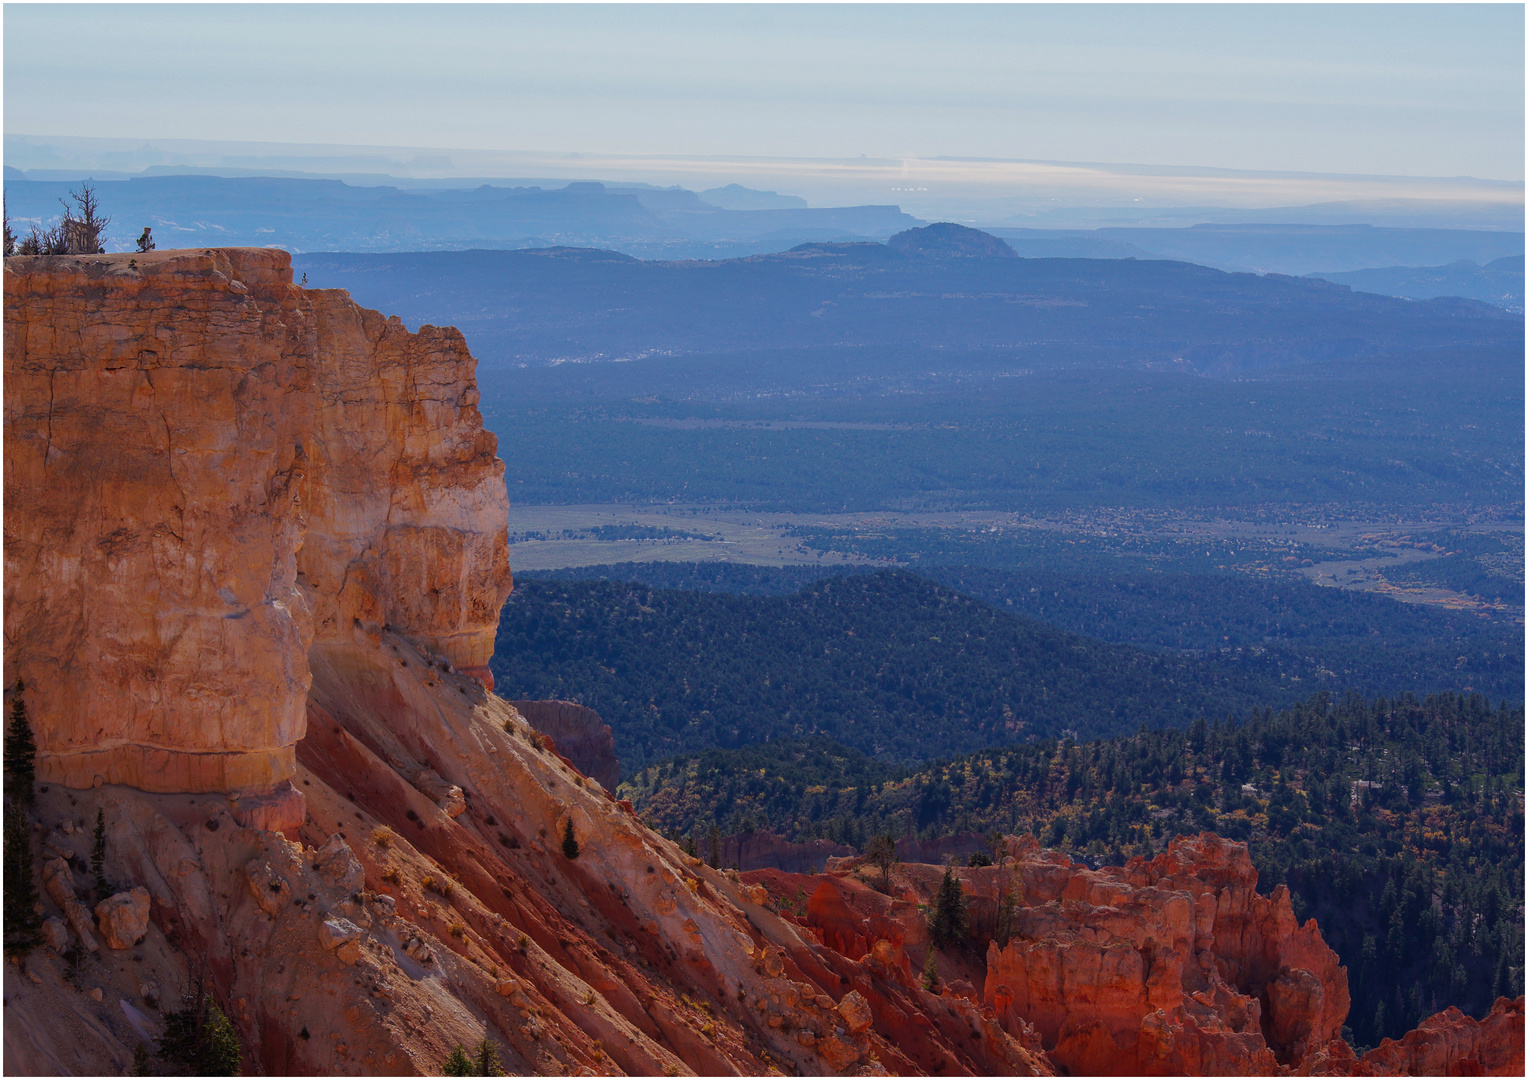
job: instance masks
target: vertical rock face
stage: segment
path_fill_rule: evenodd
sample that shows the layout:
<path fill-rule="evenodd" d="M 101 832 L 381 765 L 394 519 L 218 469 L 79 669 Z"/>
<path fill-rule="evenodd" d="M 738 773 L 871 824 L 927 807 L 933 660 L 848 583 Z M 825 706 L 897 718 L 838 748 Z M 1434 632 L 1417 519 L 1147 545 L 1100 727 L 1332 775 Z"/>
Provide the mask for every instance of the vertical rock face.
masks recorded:
<path fill-rule="evenodd" d="M 524 700 L 511 702 L 517 711 L 539 732 L 552 738 L 557 752 L 568 758 L 584 774 L 596 780 L 608 791 L 615 791 L 620 779 L 620 765 L 615 755 L 612 730 L 594 710 L 572 702 L 557 700 L 534 701 Z"/>
<path fill-rule="evenodd" d="M 511 587 L 507 555 L 507 504 L 503 463 L 496 456 L 496 438 L 482 427 L 474 362 L 458 330 L 426 326 L 410 335 L 399 321 L 359 307 L 341 289 L 306 292 L 317 346 L 313 358 L 314 419 L 310 437 L 307 501 L 309 532 L 296 560 L 300 579 L 313 598 L 316 637 L 319 642 L 349 641 L 354 624 L 388 626 L 487 684 L 499 612 Z"/>
<path fill-rule="evenodd" d="M 21 678 L 39 746 L 38 776 L 75 787 L 118 782 L 153 791 L 267 790 L 293 775 L 295 743 L 303 736 L 311 643 L 386 624 L 461 668 L 486 671 L 499 607 L 510 587 L 502 464 L 477 412 L 472 360 L 457 332 L 426 327 L 415 335 L 333 291 L 309 292 L 293 285 L 286 252 L 236 249 L 111 256 L 9 258 L 5 268 L 5 682 Z"/>

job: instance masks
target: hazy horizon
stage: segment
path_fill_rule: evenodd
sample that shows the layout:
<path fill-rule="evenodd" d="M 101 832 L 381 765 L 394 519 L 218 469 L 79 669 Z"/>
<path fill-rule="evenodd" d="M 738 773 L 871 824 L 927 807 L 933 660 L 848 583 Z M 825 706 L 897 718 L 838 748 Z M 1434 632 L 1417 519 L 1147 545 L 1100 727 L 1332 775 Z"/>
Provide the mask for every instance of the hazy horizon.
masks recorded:
<path fill-rule="evenodd" d="M 5 131 L 55 137 L 440 148 L 480 154 L 815 161 L 1133 163 L 1135 168 L 1523 181 L 1523 7 L 1484 5 L 10 5 L 5 23 Z M 69 41 L 67 68 L 54 62 L 62 40 Z"/>

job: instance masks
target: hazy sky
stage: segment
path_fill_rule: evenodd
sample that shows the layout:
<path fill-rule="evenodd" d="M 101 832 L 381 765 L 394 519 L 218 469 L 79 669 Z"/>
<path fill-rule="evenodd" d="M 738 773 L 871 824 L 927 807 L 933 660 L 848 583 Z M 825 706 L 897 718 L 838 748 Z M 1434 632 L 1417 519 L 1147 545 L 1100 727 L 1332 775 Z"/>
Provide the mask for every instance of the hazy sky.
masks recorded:
<path fill-rule="evenodd" d="M 1524 8 L 1518 5 L 545 6 L 529 5 L 5 5 L 5 132 L 15 134 L 214 139 L 608 153 L 820 157 L 987 157 L 1522 180 L 1524 158 Z"/>

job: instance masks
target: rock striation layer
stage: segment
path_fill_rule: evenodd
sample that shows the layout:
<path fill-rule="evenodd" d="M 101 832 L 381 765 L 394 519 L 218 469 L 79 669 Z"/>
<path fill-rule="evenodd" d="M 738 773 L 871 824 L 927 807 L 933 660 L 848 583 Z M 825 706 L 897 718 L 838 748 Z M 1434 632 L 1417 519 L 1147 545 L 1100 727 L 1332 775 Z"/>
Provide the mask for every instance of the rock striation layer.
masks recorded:
<path fill-rule="evenodd" d="M 485 680 L 499 608 L 510 587 L 506 540 L 507 501 L 494 437 L 481 428 L 472 358 L 456 330 L 423 327 L 415 334 L 333 290 L 303 290 L 292 283 L 289 255 L 275 250 L 233 249 L 85 257 L 12 257 L 5 265 L 5 684 L 21 679 L 38 743 L 38 777 L 77 788 L 120 783 L 151 791 L 269 791 L 294 775 L 294 747 L 304 732 L 311 644 L 349 636 L 356 626 L 389 627 Z"/>

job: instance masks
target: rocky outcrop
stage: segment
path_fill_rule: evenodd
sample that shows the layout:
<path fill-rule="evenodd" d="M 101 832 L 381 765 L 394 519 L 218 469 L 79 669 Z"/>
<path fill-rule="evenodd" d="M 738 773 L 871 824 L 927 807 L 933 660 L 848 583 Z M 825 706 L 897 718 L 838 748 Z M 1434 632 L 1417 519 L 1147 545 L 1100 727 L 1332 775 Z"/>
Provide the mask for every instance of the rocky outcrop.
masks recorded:
<path fill-rule="evenodd" d="M 581 772 L 597 781 L 608 791 L 615 791 L 620 779 L 620 766 L 615 754 L 612 730 L 594 710 L 572 702 L 557 700 L 522 700 L 510 702 L 535 730 L 551 738 L 557 752 L 572 762 Z"/>
<path fill-rule="evenodd" d="M 310 643 L 347 637 L 356 626 L 390 627 L 418 642 L 438 662 L 486 677 L 499 608 L 509 588 L 503 467 L 478 413 L 472 358 L 455 330 L 424 327 L 416 334 L 335 292 L 297 288 L 284 251 L 237 249 L 87 257 L 12 257 L 5 265 L 5 684 L 22 679 L 38 745 L 38 776 L 77 788 L 118 782 L 153 791 L 270 791 L 293 775 L 295 745 L 304 732 Z"/>
<path fill-rule="evenodd" d="M 1515 1001 L 1500 997 L 1486 1017 L 1478 1021 L 1452 1007 L 1426 1020 L 1400 1040 L 1387 1039 L 1353 1063 L 1346 1075 L 1371 1076 L 1524 1076 L 1524 998 L 1520 995 Z"/>
<path fill-rule="evenodd" d="M 42 878 L 48 894 L 80 939 L 82 946 L 92 952 L 100 950 L 94 935 L 95 922 L 88 908 L 77 898 L 73 873 L 68 862 L 62 858 L 54 858 L 43 865 Z"/>
<path fill-rule="evenodd" d="M 1086 869 L 1061 856 L 1030 849 L 1018 861 L 1025 901 L 1017 913 L 1017 934 L 1005 947 L 989 946 L 985 996 L 1009 1025 L 1034 1024 L 1051 1058 L 1073 1072 L 1100 1074 L 1256 1074 L 1295 1064 L 1337 1036 L 1348 1009 L 1346 971 L 1322 941 L 1313 920 L 1298 926 L 1283 886 L 1267 898 L 1256 893 L 1256 875 L 1245 846 L 1207 834 L 1178 840 L 1153 861 L 1133 860 L 1124 868 Z"/>

